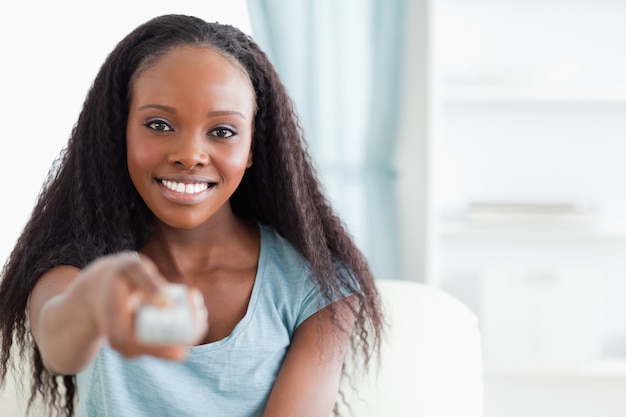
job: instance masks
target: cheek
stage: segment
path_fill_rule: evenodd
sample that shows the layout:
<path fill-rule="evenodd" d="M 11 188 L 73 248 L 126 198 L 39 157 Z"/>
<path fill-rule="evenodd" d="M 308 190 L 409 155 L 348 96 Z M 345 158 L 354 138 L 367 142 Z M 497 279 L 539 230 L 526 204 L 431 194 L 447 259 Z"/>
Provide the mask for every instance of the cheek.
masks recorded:
<path fill-rule="evenodd" d="M 131 132 L 128 132 L 129 136 L 127 136 L 127 163 L 129 172 L 134 182 L 139 177 L 150 175 L 151 170 L 159 160 L 158 150 L 153 146 L 149 146 L 143 141 L 135 136 L 130 136 Z"/>
<path fill-rule="evenodd" d="M 232 174 L 237 174 L 242 175 L 246 168 L 250 167 L 251 155 L 249 148 L 247 149 L 241 149 L 231 153 L 223 158 L 222 157 L 223 165 L 223 169 L 228 171 Z"/>

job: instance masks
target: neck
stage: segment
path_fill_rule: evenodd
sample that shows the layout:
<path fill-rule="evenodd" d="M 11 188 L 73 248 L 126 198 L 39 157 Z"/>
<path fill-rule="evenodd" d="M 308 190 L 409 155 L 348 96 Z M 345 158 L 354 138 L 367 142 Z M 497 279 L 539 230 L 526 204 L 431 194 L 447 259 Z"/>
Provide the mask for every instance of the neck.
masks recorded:
<path fill-rule="evenodd" d="M 166 277 L 172 281 L 183 282 L 196 279 L 193 277 L 212 275 L 212 271 L 227 269 L 246 263 L 251 259 L 258 260 L 259 236 L 258 228 L 255 224 L 232 215 L 227 218 L 212 219 L 200 227 L 192 230 L 175 229 L 163 223 L 157 223 L 154 233 L 150 241 L 141 251 L 152 259 Z"/>

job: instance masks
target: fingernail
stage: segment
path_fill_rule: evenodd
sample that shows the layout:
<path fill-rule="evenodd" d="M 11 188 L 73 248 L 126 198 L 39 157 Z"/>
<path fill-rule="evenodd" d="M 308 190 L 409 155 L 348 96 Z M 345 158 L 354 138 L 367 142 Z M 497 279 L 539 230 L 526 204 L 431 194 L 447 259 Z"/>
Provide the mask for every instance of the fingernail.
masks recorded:
<path fill-rule="evenodd" d="M 142 298 L 140 294 L 136 292 L 132 293 L 131 293 L 128 299 L 127 304 L 129 309 L 134 312 L 138 310 L 141 305 L 142 301 Z"/>
<path fill-rule="evenodd" d="M 204 305 L 204 299 L 201 292 L 198 289 L 194 288 L 191 291 L 191 293 L 192 299 L 195 305 L 199 307 Z"/>

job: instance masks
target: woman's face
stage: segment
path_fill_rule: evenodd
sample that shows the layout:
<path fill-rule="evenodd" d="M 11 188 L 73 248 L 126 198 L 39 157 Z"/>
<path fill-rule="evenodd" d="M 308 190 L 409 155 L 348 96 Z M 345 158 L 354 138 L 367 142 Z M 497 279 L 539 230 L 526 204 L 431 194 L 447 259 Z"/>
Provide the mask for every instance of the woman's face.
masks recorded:
<path fill-rule="evenodd" d="M 158 219 L 175 228 L 192 229 L 205 223 L 217 213 L 230 215 L 229 199 L 240 183 L 245 171 L 252 163 L 251 147 L 254 111 L 254 92 L 246 73 L 223 55 L 209 48 L 197 47 L 178 47 L 169 52 L 141 74 L 132 84 L 127 129 L 127 158 L 130 177 L 139 194 Z"/>

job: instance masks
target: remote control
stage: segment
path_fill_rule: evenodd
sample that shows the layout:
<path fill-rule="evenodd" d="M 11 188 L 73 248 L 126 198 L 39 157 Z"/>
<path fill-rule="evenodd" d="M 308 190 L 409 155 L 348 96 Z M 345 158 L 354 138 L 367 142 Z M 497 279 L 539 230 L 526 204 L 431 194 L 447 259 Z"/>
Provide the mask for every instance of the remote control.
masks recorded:
<path fill-rule="evenodd" d="M 191 304 L 188 286 L 180 284 L 168 284 L 162 289 L 162 293 L 152 302 L 144 304 L 139 308 L 135 319 L 136 337 L 141 343 L 149 345 L 192 345 L 197 343 L 207 329 L 207 312 L 203 301 Z"/>

